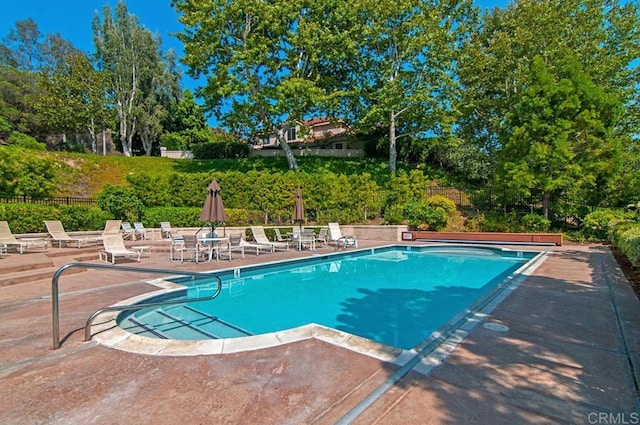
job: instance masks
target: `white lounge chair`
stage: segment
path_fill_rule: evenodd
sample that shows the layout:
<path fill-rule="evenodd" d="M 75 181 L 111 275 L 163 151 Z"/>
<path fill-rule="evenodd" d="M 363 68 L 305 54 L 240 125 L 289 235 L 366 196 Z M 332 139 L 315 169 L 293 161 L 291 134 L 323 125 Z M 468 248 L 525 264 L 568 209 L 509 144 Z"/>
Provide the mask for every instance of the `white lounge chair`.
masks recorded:
<path fill-rule="evenodd" d="M 358 247 L 356 236 L 344 235 L 343 236 L 340 228 L 339 223 L 329 223 L 329 236 L 327 240 L 327 244 L 335 244 L 336 249 L 341 248 L 346 248 L 351 246 Z"/>
<path fill-rule="evenodd" d="M 141 258 L 142 250 L 135 250 L 127 249 L 124 244 L 124 240 L 120 234 L 105 234 L 102 239 L 103 247 L 100 251 L 99 255 L 101 260 L 115 264 L 116 258 L 123 258 L 134 259 L 139 262 Z"/>
<path fill-rule="evenodd" d="M 284 250 L 289 250 L 289 244 L 285 242 L 277 242 L 269 241 L 262 226 L 251 226 L 251 230 L 254 238 L 257 243 L 261 245 L 269 245 L 272 247 L 272 251 L 277 249 Z"/>
<path fill-rule="evenodd" d="M 48 245 L 48 244 L 46 239 L 39 238 L 17 239 L 12 233 L 7 221 L 0 221 L 0 243 L 5 245 L 5 251 L 14 247 L 20 254 L 22 254 L 32 248 L 36 248 L 46 250 Z"/>
<path fill-rule="evenodd" d="M 97 245 L 102 239 L 102 237 L 71 237 L 65 230 L 61 222 L 59 221 L 44 221 L 45 224 L 48 231 L 54 242 L 57 242 L 59 247 L 63 245 L 68 246 L 71 244 L 75 244 L 78 248 L 89 245 Z"/>
<path fill-rule="evenodd" d="M 178 235 L 178 230 L 171 227 L 171 226 L 170 222 L 162 222 L 160 223 L 161 227 L 161 237 L 163 238 L 167 238 L 174 237 Z"/>
<path fill-rule="evenodd" d="M 244 259 L 244 251 L 247 249 L 251 250 L 255 249 L 257 256 L 261 252 L 273 252 L 274 248 L 270 245 L 254 243 L 248 242 L 244 239 L 242 234 L 230 234 L 230 247 L 231 251 L 237 250 L 242 249 L 243 257 Z"/>
<path fill-rule="evenodd" d="M 134 241 L 138 238 L 136 238 L 137 233 L 135 229 L 132 228 L 130 223 L 128 222 L 122 222 L 121 224 L 122 232 L 122 236 L 124 239 L 128 239 Z"/>
<path fill-rule="evenodd" d="M 119 234 L 122 221 L 120 220 L 107 220 L 105 224 L 105 227 L 103 231 L 103 235 L 108 234 Z"/>
<path fill-rule="evenodd" d="M 329 230 L 327 227 L 322 227 L 319 232 L 317 237 L 316 238 L 316 242 L 320 241 L 321 242 L 325 245 L 327 245 L 328 244 Z"/>
<path fill-rule="evenodd" d="M 147 234 L 150 234 L 152 239 L 153 239 L 153 230 L 151 229 L 146 229 L 143 224 L 142 222 L 135 222 L 133 223 L 135 232 L 139 235 L 140 235 L 141 239 L 146 240 L 147 238 Z"/>

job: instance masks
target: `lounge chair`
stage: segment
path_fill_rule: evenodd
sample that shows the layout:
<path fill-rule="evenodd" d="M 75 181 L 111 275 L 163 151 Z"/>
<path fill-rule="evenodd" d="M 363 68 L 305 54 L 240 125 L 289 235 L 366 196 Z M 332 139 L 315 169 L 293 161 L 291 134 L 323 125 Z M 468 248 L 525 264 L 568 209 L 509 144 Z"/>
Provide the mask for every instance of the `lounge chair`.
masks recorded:
<path fill-rule="evenodd" d="M 130 223 L 128 222 L 122 222 L 121 225 L 123 237 L 124 239 L 128 239 L 134 241 L 138 238 L 136 238 L 137 233 L 135 229 L 132 228 Z"/>
<path fill-rule="evenodd" d="M 48 245 L 47 240 L 40 238 L 35 238 L 17 239 L 12 233 L 7 221 L 0 221 L 0 243 L 4 244 L 6 250 L 14 248 L 21 254 L 22 254 L 32 248 L 36 248 L 46 250 Z"/>
<path fill-rule="evenodd" d="M 230 238 L 231 251 L 238 250 L 238 247 L 242 247 L 243 257 L 244 259 L 244 253 L 245 249 L 255 249 L 257 256 L 261 252 L 272 252 L 275 250 L 271 244 L 261 244 L 248 242 L 243 238 L 242 234 L 232 234 L 228 237 Z"/>
<path fill-rule="evenodd" d="M 103 231 L 103 235 L 108 234 L 119 234 L 122 220 L 107 220 L 105 224 L 105 227 Z"/>
<path fill-rule="evenodd" d="M 45 224 L 48 231 L 54 242 L 58 242 L 58 247 L 62 247 L 62 245 L 68 246 L 74 244 L 79 248 L 89 245 L 97 245 L 102 239 L 102 237 L 83 237 L 79 238 L 68 235 L 60 221 L 44 221 Z"/>
<path fill-rule="evenodd" d="M 350 246 L 358 247 L 357 240 L 355 236 L 343 235 L 340 228 L 339 223 L 329 223 L 329 237 L 326 243 L 335 245 L 336 249 L 341 248 L 346 248 Z"/>
<path fill-rule="evenodd" d="M 328 236 L 329 229 L 326 227 L 322 227 L 319 232 L 317 237 L 316 238 L 316 242 L 320 241 L 321 242 L 325 245 L 329 244 L 328 243 L 328 239 L 329 235 Z"/>
<path fill-rule="evenodd" d="M 177 236 L 178 232 L 177 229 L 172 228 L 170 222 L 162 222 L 160 223 L 161 227 L 161 234 L 162 238 L 168 238 Z"/>
<path fill-rule="evenodd" d="M 278 228 L 274 228 L 275 236 L 275 241 L 278 242 L 284 242 L 291 243 L 292 239 L 290 235 L 283 236 Z"/>
<path fill-rule="evenodd" d="M 142 222 L 135 222 L 133 223 L 135 231 L 138 235 L 140 235 L 141 239 L 146 240 L 147 238 L 147 234 L 150 233 L 151 235 L 152 240 L 153 238 L 153 230 L 151 229 L 146 229 L 143 224 Z"/>
<path fill-rule="evenodd" d="M 134 259 L 139 262 L 141 258 L 142 250 L 135 250 L 127 249 L 124 243 L 123 237 L 119 234 L 105 234 L 102 239 L 103 247 L 100 251 L 99 254 L 101 260 L 115 264 L 116 258 L 121 258 Z"/>
<path fill-rule="evenodd" d="M 272 251 L 277 249 L 284 250 L 289 250 L 289 244 L 285 242 L 277 242 L 269 241 L 262 226 L 251 226 L 251 230 L 254 238 L 257 243 L 261 245 L 269 245 L 272 247 Z"/>

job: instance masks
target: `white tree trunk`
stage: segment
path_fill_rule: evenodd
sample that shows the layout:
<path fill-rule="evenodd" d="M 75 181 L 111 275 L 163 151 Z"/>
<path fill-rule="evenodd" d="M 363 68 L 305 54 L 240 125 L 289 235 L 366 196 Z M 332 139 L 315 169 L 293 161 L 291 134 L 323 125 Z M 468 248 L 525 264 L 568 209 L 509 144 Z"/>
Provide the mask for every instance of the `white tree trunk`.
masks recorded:
<path fill-rule="evenodd" d="M 396 146 L 397 142 L 396 133 L 396 116 L 393 110 L 390 113 L 389 144 L 389 170 L 391 173 L 395 173 L 397 168 L 396 164 L 397 156 L 397 150 Z"/>

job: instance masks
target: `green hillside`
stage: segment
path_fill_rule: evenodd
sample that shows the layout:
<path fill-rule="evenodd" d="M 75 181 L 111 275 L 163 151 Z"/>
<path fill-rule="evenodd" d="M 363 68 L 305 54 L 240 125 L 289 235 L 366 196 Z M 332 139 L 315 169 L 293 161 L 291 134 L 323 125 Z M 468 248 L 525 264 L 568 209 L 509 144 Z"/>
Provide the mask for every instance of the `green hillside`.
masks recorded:
<path fill-rule="evenodd" d="M 50 192 L 42 195 L 49 196 L 96 197 L 105 185 L 118 185 L 127 186 L 127 176 L 133 174 L 142 172 L 159 176 L 166 176 L 173 173 L 195 174 L 231 171 L 245 173 L 252 171 L 265 171 L 275 173 L 288 173 L 287 164 L 285 158 L 265 158 L 261 157 L 223 160 L 190 160 L 140 156 L 130 157 L 112 155 L 108 156 L 62 152 L 32 151 L 10 146 L 0 146 L 0 153 L 4 159 L 0 165 L 3 176 L 10 176 L 13 170 L 19 174 L 15 178 L 28 178 L 30 170 L 42 176 L 42 163 L 51 165 L 49 181 L 53 184 Z M 325 173 L 342 174 L 349 176 L 367 173 L 380 185 L 390 179 L 386 160 L 382 158 L 334 158 L 298 157 L 299 172 L 312 175 Z M 451 179 L 440 171 L 423 167 L 419 167 L 427 178 L 447 184 L 451 184 Z M 38 195 L 24 190 L 2 194 L 8 196 L 28 194 Z M 401 163 L 399 169 L 407 172 L 417 168 Z M 7 189 L 12 186 L 8 183 Z"/>

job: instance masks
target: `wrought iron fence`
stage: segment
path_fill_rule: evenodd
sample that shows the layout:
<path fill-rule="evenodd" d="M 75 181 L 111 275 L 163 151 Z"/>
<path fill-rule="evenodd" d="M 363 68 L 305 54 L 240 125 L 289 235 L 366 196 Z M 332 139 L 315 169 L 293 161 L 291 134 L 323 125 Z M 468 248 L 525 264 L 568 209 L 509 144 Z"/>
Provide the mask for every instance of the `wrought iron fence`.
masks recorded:
<path fill-rule="evenodd" d="M 30 196 L 13 196 L 15 197 L 0 198 L 0 203 L 25 203 L 47 205 L 72 205 L 93 206 L 97 205 L 97 199 L 74 197 L 60 197 L 38 198 L 34 198 Z"/>

